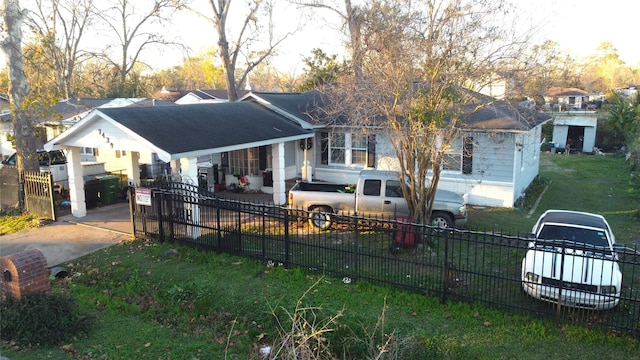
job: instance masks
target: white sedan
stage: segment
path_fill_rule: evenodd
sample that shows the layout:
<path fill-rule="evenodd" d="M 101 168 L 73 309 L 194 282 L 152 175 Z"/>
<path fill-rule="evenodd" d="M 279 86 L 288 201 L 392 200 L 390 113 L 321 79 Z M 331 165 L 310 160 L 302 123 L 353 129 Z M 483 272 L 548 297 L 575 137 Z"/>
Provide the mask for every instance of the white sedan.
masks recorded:
<path fill-rule="evenodd" d="M 605 218 L 600 215 L 566 210 L 549 210 L 542 214 L 533 228 L 526 255 L 522 262 L 522 285 L 525 292 L 534 298 L 563 306 L 597 310 L 611 309 L 619 304 L 622 281 L 622 274 L 619 268 L 617 253 L 624 250 L 624 245 L 615 243 L 615 238 Z"/>

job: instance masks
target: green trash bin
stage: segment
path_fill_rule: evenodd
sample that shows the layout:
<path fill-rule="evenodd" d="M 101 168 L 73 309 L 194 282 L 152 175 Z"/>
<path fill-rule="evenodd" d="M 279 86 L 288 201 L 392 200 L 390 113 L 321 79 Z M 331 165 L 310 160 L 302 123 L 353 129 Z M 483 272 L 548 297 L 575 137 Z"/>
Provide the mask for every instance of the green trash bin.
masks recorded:
<path fill-rule="evenodd" d="M 120 179 L 118 176 L 110 175 L 100 176 L 98 178 L 100 181 L 100 201 L 101 205 L 108 205 L 116 203 L 119 189 Z"/>

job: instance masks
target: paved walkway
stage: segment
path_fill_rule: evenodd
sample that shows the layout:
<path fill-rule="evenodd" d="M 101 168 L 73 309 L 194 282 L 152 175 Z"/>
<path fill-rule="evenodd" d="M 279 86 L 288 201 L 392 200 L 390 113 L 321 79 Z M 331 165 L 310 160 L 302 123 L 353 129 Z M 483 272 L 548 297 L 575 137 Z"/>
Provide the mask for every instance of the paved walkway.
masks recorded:
<path fill-rule="evenodd" d="M 87 216 L 79 218 L 72 215 L 61 216 L 55 223 L 17 233 L 0 236 L 0 257 L 14 253 L 31 249 L 38 249 L 44 254 L 47 260 L 47 266 L 52 267 L 70 261 L 98 250 L 129 240 L 133 238 L 129 207 L 129 203 L 119 203 L 111 205 L 88 210 Z"/>
<path fill-rule="evenodd" d="M 88 210 L 86 217 L 75 217 L 69 214 L 59 217 L 57 221 L 47 225 L 17 233 L 0 236 L 0 257 L 35 248 L 41 251 L 46 256 L 48 267 L 53 267 L 115 244 L 133 239 L 133 233 L 128 202 L 115 204 Z M 236 200 L 266 204 L 273 203 L 272 195 L 260 193 L 243 193 L 221 192 L 220 196 Z"/>

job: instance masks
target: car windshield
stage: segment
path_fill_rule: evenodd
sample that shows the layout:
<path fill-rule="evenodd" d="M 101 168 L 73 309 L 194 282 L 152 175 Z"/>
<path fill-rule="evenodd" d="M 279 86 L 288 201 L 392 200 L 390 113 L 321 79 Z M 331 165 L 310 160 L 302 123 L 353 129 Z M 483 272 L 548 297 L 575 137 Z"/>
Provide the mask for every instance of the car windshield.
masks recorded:
<path fill-rule="evenodd" d="M 545 240 L 566 240 L 566 244 L 575 248 L 587 248 L 597 250 L 601 250 L 609 249 L 609 243 L 605 231 L 598 229 L 574 227 L 563 225 L 557 225 L 545 224 L 536 239 Z"/>

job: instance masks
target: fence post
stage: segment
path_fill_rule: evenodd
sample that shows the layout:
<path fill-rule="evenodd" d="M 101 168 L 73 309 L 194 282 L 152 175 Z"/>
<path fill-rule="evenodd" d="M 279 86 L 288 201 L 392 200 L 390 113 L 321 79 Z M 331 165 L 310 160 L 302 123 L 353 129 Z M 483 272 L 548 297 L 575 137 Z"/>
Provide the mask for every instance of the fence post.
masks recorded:
<path fill-rule="evenodd" d="M 359 246 L 359 236 L 358 221 L 357 212 L 353 217 L 354 225 L 353 223 L 354 229 L 354 249 L 353 253 L 354 259 L 353 258 L 354 264 L 354 270 L 353 274 L 354 280 L 360 279 L 359 278 L 359 250 L 358 252 Z"/>
<path fill-rule="evenodd" d="M 135 208 L 134 203 L 135 195 L 135 191 L 134 187 L 130 186 L 128 188 L 128 193 L 130 220 L 132 230 L 132 234 L 135 238 L 136 231 L 135 224 Z"/>
<path fill-rule="evenodd" d="M 163 193 L 161 192 L 154 192 L 155 196 L 154 198 L 156 201 L 156 206 L 158 222 L 158 232 L 159 240 L 160 242 L 164 242 L 164 235 L 163 218 L 163 214 L 162 207 L 163 201 L 162 196 L 163 198 Z"/>
<path fill-rule="evenodd" d="M 447 298 L 447 278 L 449 271 L 449 265 L 450 263 L 448 259 L 449 231 L 443 231 L 444 235 L 444 250 L 442 276 L 442 290 L 441 303 L 445 305 Z"/>
<path fill-rule="evenodd" d="M 285 262 L 284 266 L 288 269 L 290 266 L 290 246 L 289 225 L 289 211 L 285 211 L 284 214 L 284 231 L 285 253 Z"/>
<path fill-rule="evenodd" d="M 215 206 L 216 210 L 216 219 L 217 237 L 217 241 L 216 248 L 218 252 L 219 253 L 220 253 L 222 249 L 221 248 L 222 234 L 221 223 L 220 206 L 221 200 L 216 196 L 214 199 Z"/>
<path fill-rule="evenodd" d="M 267 216 L 266 205 L 262 204 L 260 206 L 262 210 L 262 222 L 261 243 L 261 258 L 266 260 L 266 234 L 267 230 L 266 229 L 266 218 Z"/>

